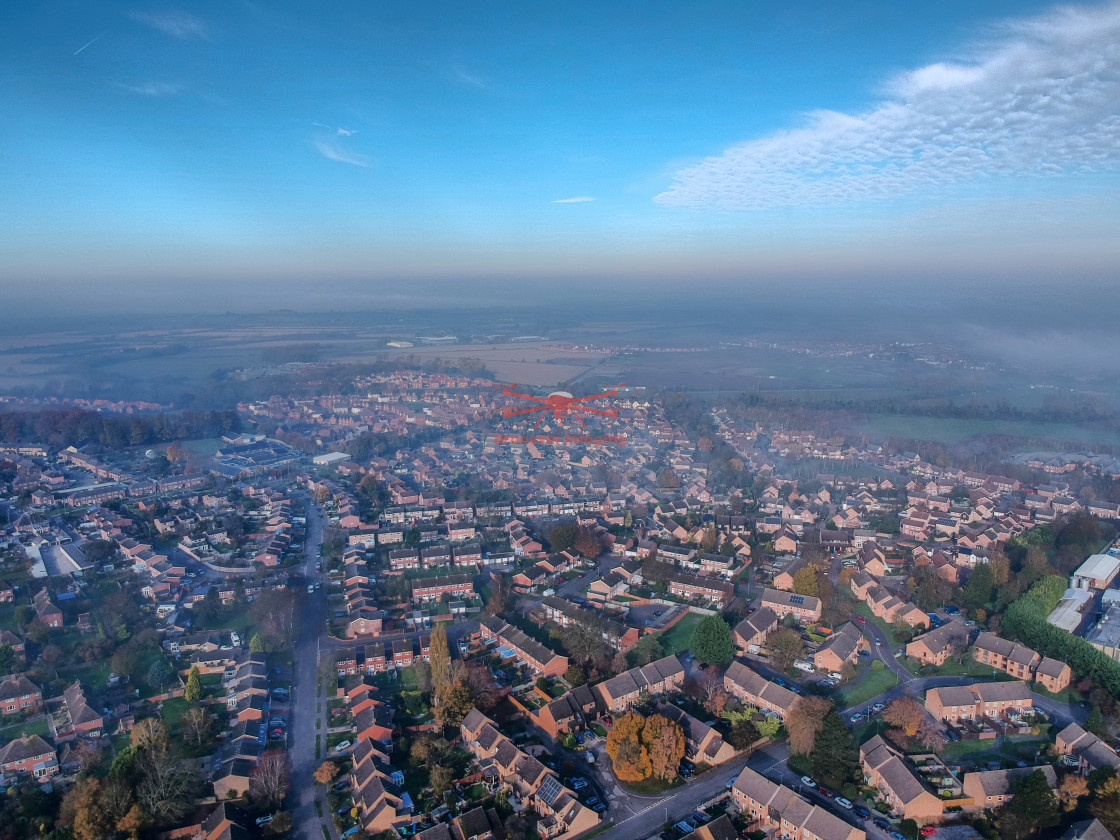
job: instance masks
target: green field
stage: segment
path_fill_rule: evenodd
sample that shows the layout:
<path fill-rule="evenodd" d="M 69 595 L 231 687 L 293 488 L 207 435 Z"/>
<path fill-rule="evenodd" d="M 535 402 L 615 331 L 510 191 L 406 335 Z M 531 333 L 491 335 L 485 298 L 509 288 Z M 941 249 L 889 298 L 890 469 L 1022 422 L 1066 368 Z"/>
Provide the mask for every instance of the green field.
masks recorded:
<path fill-rule="evenodd" d="M 689 613 L 670 629 L 661 633 L 659 639 L 666 655 L 673 654 L 678 654 L 688 651 L 692 634 L 701 616 L 695 613 Z"/>
<path fill-rule="evenodd" d="M 860 684 L 841 692 L 839 701 L 842 707 L 849 707 L 863 703 L 898 685 L 899 680 L 894 672 L 885 667 L 880 670 L 868 667 L 868 675 Z"/>
<path fill-rule="evenodd" d="M 1104 430 L 1084 428 L 1074 424 L 1007 420 L 985 420 L 894 415 L 869 415 L 857 429 L 875 437 L 895 437 L 953 444 L 978 435 L 1002 435 L 1065 443 L 1100 444 L 1120 444 L 1120 435 Z"/>

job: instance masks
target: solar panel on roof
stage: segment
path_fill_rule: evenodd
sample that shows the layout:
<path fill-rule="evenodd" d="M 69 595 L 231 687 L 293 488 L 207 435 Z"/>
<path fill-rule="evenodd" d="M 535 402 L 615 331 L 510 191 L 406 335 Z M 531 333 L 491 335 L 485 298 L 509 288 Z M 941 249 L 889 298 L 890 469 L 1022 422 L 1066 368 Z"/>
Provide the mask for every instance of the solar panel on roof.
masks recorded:
<path fill-rule="evenodd" d="M 550 806 L 563 791 L 563 787 L 557 778 L 550 775 L 545 780 L 538 791 L 538 798 Z"/>
<path fill-rule="evenodd" d="M 794 595 L 790 597 L 790 603 L 794 605 L 802 605 L 804 602 L 804 596 L 798 595 Z"/>

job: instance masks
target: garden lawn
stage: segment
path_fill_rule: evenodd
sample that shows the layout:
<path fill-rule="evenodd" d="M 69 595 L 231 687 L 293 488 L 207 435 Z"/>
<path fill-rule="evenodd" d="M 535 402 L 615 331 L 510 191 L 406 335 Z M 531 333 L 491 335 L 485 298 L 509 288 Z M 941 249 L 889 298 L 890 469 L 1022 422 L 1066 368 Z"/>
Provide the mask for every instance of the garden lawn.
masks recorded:
<path fill-rule="evenodd" d="M 173 730 L 178 727 L 183 714 L 190 708 L 190 704 L 182 697 L 176 697 L 163 701 L 162 706 L 161 717 L 166 725 Z"/>
<path fill-rule="evenodd" d="M 690 643 L 693 632 L 701 617 L 699 614 L 689 613 L 667 631 L 662 631 L 659 640 L 666 655 L 683 653 L 689 650 Z"/>
<path fill-rule="evenodd" d="M 887 691 L 897 685 L 899 681 L 897 676 L 889 669 L 885 667 L 880 670 L 869 667 L 867 675 L 859 684 L 843 691 L 840 695 L 840 705 L 845 708 L 863 703 Z"/>
<path fill-rule="evenodd" d="M 969 658 L 961 662 L 951 660 L 938 667 L 923 666 L 911 657 L 903 657 L 902 664 L 910 671 L 917 676 L 925 677 L 938 676 L 962 676 L 982 678 L 986 681 L 1006 681 L 1014 679 L 1011 675 L 997 669 L 994 673 L 990 665 L 986 665 Z"/>
<path fill-rule="evenodd" d="M 950 741 L 939 751 L 939 755 L 943 756 L 953 756 L 974 755 L 991 751 L 996 751 L 998 748 L 994 740 L 975 740 L 963 741 Z"/>
<path fill-rule="evenodd" d="M 667 781 L 651 777 L 640 782 L 629 782 L 621 783 L 627 790 L 633 793 L 641 795 L 656 795 L 685 784 L 684 780 L 678 775 Z"/>
<path fill-rule="evenodd" d="M 49 737 L 49 724 L 45 715 L 34 719 L 15 723 L 0 729 L 0 737 L 5 743 L 18 738 L 23 734 L 32 735 L 37 735 L 44 738 Z"/>

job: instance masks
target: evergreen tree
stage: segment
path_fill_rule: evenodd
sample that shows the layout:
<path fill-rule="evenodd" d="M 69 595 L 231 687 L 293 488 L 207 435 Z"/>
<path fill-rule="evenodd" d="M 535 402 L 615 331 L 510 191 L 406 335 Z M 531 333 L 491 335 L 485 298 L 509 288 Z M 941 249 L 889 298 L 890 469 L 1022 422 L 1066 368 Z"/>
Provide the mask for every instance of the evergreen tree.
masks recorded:
<path fill-rule="evenodd" d="M 184 694 L 184 699 L 190 704 L 198 703 L 202 696 L 203 690 L 199 671 L 197 666 L 192 666 L 189 672 Z"/>
<path fill-rule="evenodd" d="M 729 625 L 717 615 L 703 617 L 697 624 L 690 641 L 690 650 L 701 662 L 722 667 L 730 662 L 736 650 Z"/>

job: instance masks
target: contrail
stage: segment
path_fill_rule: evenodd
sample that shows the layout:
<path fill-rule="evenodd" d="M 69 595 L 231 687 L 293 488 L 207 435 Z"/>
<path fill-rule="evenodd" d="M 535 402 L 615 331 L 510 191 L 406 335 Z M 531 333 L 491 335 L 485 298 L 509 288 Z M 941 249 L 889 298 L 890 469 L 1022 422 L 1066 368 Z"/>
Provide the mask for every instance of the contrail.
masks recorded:
<path fill-rule="evenodd" d="M 72 54 L 75 56 L 84 50 L 106 34 L 107 33 L 101 33 L 93 39 L 81 47 Z"/>

